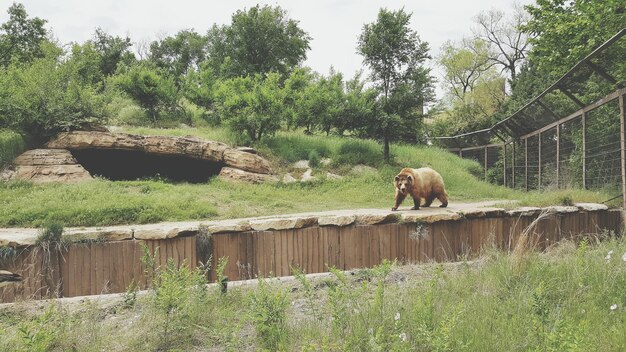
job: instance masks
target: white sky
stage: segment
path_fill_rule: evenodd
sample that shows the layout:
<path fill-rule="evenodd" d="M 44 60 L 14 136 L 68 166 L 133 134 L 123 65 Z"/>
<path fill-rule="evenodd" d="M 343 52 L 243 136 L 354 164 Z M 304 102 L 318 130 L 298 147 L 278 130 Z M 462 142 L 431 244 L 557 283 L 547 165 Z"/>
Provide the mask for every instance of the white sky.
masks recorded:
<path fill-rule="evenodd" d="M 288 11 L 290 18 L 300 21 L 300 27 L 309 33 L 312 39 L 305 64 L 322 73 L 328 73 L 331 66 L 348 78 L 352 77 L 356 71 L 363 68 L 362 59 L 356 52 L 357 39 L 363 24 L 375 21 L 378 11 L 382 6 L 394 11 L 403 7 L 408 12 L 413 13 L 411 25 L 419 34 L 421 38 L 430 44 L 432 57 L 436 57 L 441 46 L 446 40 L 459 40 L 464 36 L 470 35 L 473 24 L 472 19 L 479 11 L 494 9 L 510 12 L 514 0 L 432 0 L 428 1 L 332 0 L 253 1 L 235 0 L 222 1 L 212 0 L 65 0 L 22 0 L 28 14 L 48 20 L 47 26 L 61 43 L 82 42 L 92 37 L 96 27 L 100 27 L 110 34 L 122 36 L 129 35 L 133 42 L 147 42 L 173 34 L 183 29 L 193 29 L 203 34 L 215 23 L 220 24 L 230 23 L 231 16 L 236 10 L 251 7 L 257 4 L 279 5 Z M 8 20 L 7 9 L 14 1 L 0 0 L 0 23 Z M 432 63 L 433 73 L 439 80 L 441 70 Z M 528 0 L 518 0 L 517 3 L 526 4 L 534 1 Z M 437 93 L 441 96 L 441 90 L 438 86 Z"/>

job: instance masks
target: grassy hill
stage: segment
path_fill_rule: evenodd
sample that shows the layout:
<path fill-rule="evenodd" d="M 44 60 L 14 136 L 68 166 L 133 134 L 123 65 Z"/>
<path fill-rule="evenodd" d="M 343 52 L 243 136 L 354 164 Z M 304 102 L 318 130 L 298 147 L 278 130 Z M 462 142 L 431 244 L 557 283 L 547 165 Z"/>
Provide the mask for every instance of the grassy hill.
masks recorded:
<path fill-rule="evenodd" d="M 250 185 L 229 183 L 213 178 L 204 184 L 173 183 L 157 178 L 128 181 L 111 181 L 102 179 L 76 184 L 34 184 L 26 182 L 0 183 L 0 227 L 30 226 L 37 227 L 50 222 L 59 222 L 67 226 L 92 226 L 197 219 L 222 219 L 298 212 L 356 208 L 391 208 L 393 201 L 392 177 L 403 167 L 430 166 L 442 174 L 452 203 L 462 201 L 497 199 L 518 200 L 524 205 L 561 204 L 564 200 L 600 202 L 612 197 L 607 193 L 576 190 L 563 190 L 551 192 L 522 192 L 480 181 L 483 169 L 476 162 L 460 158 L 441 149 L 426 146 L 392 145 L 394 161 L 391 165 L 384 164 L 380 145 L 373 141 L 331 136 L 308 136 L 298 132 L 282 132 L 261 142 L 256 148 L 273 163 L 280 176 L 287 172 L 301 172 L 291 168 L 294 161 L 308 159 L 313 151 L 321 158 L 331 158 L 331 164 L 314 168 L 314 176 L 322 175 L 317 181 L 306 183 Z M 224 130 L 217 128 L 188 128 L 170 129 L 124 128 L 122 132 L 184 136 L 189 135 L 235 144 L 236 138 Z M 375 171 L 351 172 L 352 167 L 359 164 L 375 167 Z M 324 180 L 327 171 L 344 175 L 343 180 Z"/>

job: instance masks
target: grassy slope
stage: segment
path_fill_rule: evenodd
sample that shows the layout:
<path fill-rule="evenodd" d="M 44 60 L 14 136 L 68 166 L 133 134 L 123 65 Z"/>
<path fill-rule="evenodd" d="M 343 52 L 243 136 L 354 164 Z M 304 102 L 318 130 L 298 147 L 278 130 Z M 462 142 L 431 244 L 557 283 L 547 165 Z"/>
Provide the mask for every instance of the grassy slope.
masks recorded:
<path fill-rule="evenodd" d="M 380 146 L 372 141 L 355 141 L 346 138 L 319 136 L 306 136 L 296 133 L 281 133 L 256 147 L 274 163 L 281 174 L 288 171 L 291 162 L 308 157 L 309 150 L 316 150 L 320 156 L 343 161 L 328 168 L 318 170 L 313 174 L 324 175 L 327 170 L 347 175 L 352 164 L 369 163 L 377 167 L 377 171 L 351 175 L 339 181 L 321 181 L 305 184 L 250 185 L 229 183 L 214 179 L 205 184 L 173 184 L 159 180 L 148 180 L 113 182 L 101 179 L 74 185 L 35 185 L 28 183 L 0 183 L 0 227 L 15 226 L 40 226 L 51 221 L 58 221 L 68 226 L 95 226 L 134 223 L 146 223 L 175 220 L 232 218 L 295 212 L 371 207 L 390 208 L 393 201 L 393 188 L 390 181 L 402 166 L 431 166 L 443 175 L 452 202 L 459 201 L 494 199 L 522 200 L 522 204 L 544 205 L 560 203 L 566 195 L 577 201 L 600 202 L 611 197 L 607 194 L 574 190 L 526 193 L 482 182 L 472 175 L 482 175 L 482 170 L 478 164 L 432 147 L 400 145 L 391 147 L 395 157 L 395 166 L 380 164 Z M 170 129 L 126 128 L 126 132 L 143 134 L 192 135 L 232 143 L 234 138 L 222 129 Z M 347 142 L 357 145 L 347 149 L 351 153 L 340 153 Z"/>
<path fill-rule="evenodd" d="M 139 299 L 135 306 L 125 306 L 123 302 L 58 304 L 47 316 L 30 302 L 0 309 L 0 350 L 33 350 L 23 331 L 36 335 L 41 350 L 119 351 L 130 350 L 258 350 L 262 344 L 278 344 L 288 351 L 557 351 L 624 351 L 626 347 L 626 263 L 621 257 L 626 251 L 626 241 L 623 237 L 610 239 L 596 245 L 577 245 L 566 241 L 541 254 L 511 255 L 496 251 L 487 252 L 478 263 L 410 266 L 393 268 L 382 286 L 376 270 L 364 270 L 348 276 L 345 285 L 335 278 L 324 278 L 311 282 L 311 292 L 299 283 L 273 284 L 266 292 L 266 307 L 252 304 L 251 295 L 261 296 L 263 292 L 259 287 L 233 287 L 223 296 L 213 287 L 205 294 L 196 294 L 189 288 L 195 281 L 186 278 L 188 274 L 171 276 L 161 290 L 178 309 L 169 318 L 170 329 L 164 324 L 168 317 L 158 304 L 159 300 L 154 293 Z M 251 321 L 261 312 L 266 312 L 268 322 L 286 312 L 286 326 L 262 340 Z M 285 297 L 286 306 L 281 309 L 279 292 Z M 334 315 L 344 330 L 332 325 Z M 608 251 L 614 253 L 606 260 Z"/>

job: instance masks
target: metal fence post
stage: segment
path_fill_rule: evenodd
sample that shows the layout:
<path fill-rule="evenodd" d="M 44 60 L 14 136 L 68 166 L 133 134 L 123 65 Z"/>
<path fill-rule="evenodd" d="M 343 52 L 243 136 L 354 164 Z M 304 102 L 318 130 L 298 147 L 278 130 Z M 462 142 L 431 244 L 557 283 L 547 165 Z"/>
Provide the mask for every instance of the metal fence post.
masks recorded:
<path fill-rule="evenodd" d="M 542 181 L 542 174 L 542 142 L 541 133 L 539 133 L 538 136 L 538 189 L 541 189 Z"/>
<path fill-rule="evenodd" d="M 516 168 L 515 161 L 516 163 L 515 156 L 515 151 L 516 153 L 515 146 L 515 140 L 512 140 L 512 181 L 512 188 L 515 188 L 515 166 Z"/>
<path fill-rule="evenodd" d="M 560 180 L 559 182 L 560 174 L 560 124 L 557 124 L 556 129 L 557 129 L 556 140 L 556 181 L 557 189 L 560 188 Z"/>
<path fill-rule="evenodd" d="M 525 153 L 524 151 L 525 157 L 525 165 L 525 177 L 524 175 L 525 181 L 525 190 L 528 191 L 528 138 L 524 138 L 524 143 Z"/>
<path fill-rule="evenodd" d="M 582 113 L 581 119 L 582 127 L 582 177 L 583 189 L 587 189 L 586 168 L 587 155 L 586 154 L 586 114 L 584 110 Z"/>
<path fill-rule="evenodd" d="M 487 169 L 488 163 L 488 147 L 485 146 L 484 151 L 484 174 L 485 182 L 489 181 L 488 180 L 487 174 L 488 168 Z"/>
<path fill-rule="evenodd" d="M 619 112 L 620 132 L 619 136 L 620 144 L 621 165 L 622 181 L 622 209 L 626 209 L 626 141 L 624 141 L 624 95 L 620 95 L 619 100 Z"/>
<path fill-rule="evenodd" d="M 503 172 L 504 170 L 503 177 L 503 183 L 506 188 L 507 185 L 507 176 L 506 178 L 507 171 L 507 167 L 506 163 L 507 159 L 507 144 L 505 141 L 503 148 L 504 147 L 503 167 Z"/>

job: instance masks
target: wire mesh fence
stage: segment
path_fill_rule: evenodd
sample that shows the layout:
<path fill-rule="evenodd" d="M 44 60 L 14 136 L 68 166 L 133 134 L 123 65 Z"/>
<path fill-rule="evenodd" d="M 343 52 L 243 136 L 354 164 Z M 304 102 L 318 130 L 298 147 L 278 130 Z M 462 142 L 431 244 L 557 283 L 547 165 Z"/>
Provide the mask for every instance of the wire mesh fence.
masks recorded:
<path fill-rule="evenodd" d="M 578 63 L 546 90 L 515 113 L 490 128 L 455 136 L 437 138 L 440 144 L 463 157 L 475 160 L 483 167 L 485 180 L 510 187 L 525 190 L 545 190 L 567 188 L 601 189 L 620 194 L 626 209 L 626 158 L 624 125 L 625 115 L 624 102 L 626 92 L 626 27 Z"/>

